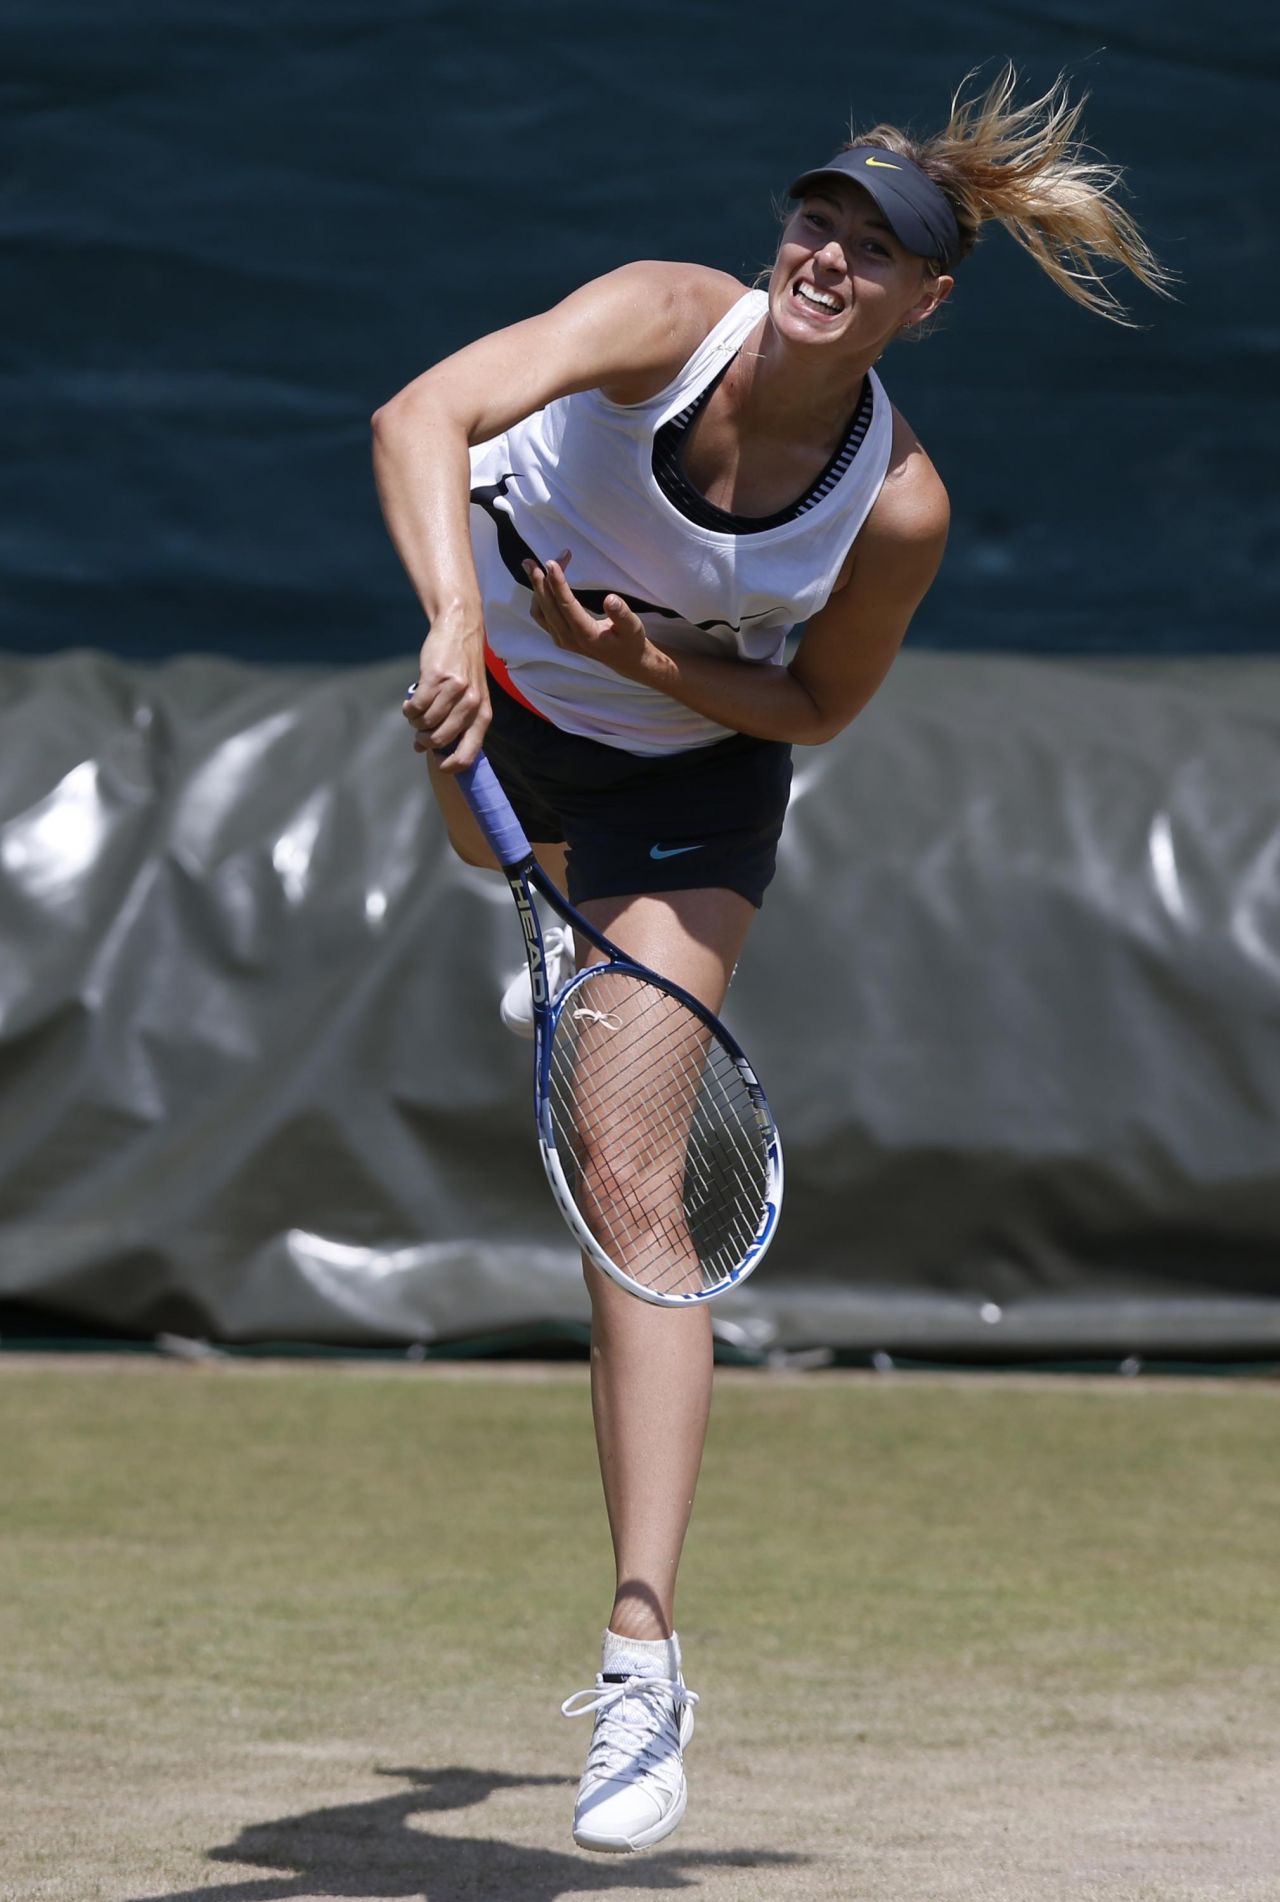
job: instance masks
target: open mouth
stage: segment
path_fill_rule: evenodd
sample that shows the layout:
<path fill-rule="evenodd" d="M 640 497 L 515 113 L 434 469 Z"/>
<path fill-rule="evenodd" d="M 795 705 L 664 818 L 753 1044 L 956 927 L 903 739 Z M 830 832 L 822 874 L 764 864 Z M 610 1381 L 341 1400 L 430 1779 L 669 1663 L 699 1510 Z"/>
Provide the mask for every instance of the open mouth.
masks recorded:
<path fill-rule="evenodd" d="M 843 309 L 842 301 L 833 293 L 822 291 L 810 284 L 798 280 L 792 286 L 791 295 L 806 311 L 819 318 L 827 319 L 837 317 Z"/>

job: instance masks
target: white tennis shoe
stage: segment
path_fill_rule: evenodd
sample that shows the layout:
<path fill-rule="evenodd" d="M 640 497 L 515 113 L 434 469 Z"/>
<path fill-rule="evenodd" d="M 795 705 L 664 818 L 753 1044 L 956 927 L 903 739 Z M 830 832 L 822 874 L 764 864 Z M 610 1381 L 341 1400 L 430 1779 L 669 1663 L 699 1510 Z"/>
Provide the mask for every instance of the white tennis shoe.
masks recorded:
<path fill-rule="evenodd" d="M 573 1837 L 579 1847 L 603 1852 L 624 1853 L 649 1848 L 674 1831 L 684 1815 L 688 1796 L 681 1752 L 693 1734 L 697 1695 L 687 1689 L 682 1678 L 600 1674 L 592 1688 L 575 1693 L 560 1707 L 567 1717 L 595 1714 L 595 1727 L 575 1807 Z"/>
<path fill-rule="evenodd" d="M 534 1034 L 533 1001 L 529 971 L 526 963 L 507 984 L 501 1000 L 500 1011 L 502 1022 L 517 1035 L 531 1039 Z M 545 971 L 549 997 L 553 996 L 559 987 L 574 971 L 574 949 L 572 931 L 567 927 L 549 925 L 544 933 Z"/>

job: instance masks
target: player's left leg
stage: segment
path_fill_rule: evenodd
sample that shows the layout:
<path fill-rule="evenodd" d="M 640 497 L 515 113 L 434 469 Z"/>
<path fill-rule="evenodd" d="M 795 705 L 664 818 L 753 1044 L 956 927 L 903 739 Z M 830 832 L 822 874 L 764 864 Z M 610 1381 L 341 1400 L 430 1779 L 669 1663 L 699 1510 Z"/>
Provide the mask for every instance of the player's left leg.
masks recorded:
<path fill-rule="evenodd" d="M 619 1850 L 647 1847 L 672 1831 L 685 1811 L 685 1787 L 681 1751 L 693 1727 L 673 1624 L 676 1577 L 700 1467 L 713 1386 L 711 1317 L 707 1308 L 669 1309 L 650 1306 L 585 1264 L 592 1305 L 592 1402 L 600 1464 L 615 1558 L 615 1592 L 607 1628 L 602 1673 L 581 1710 L 597 1710 L 596 1730 L 575 1813 L 574 1838 L 585 1847 Z M 719 1011 L 756 908 L 737 893 L 718 887 L 588 901 L 582 911 L 623 949 L 684 987 L 714 1011 Z M 623 1689 L 637 1679 L 648 1687 Z"/>
<path fill-rule="evenodd" d="M 485 869 L 499 870 L 497 861 L 464 797 L 456 779 L 442 771 L 433 755 L 426 754 L 430 787 L 441 813 L 452 849 L 466 864 Z M 534 838 L 533 849 L 539 863 L 561 890 L 566 886 L 566 848 L 563 842 L 543 843 Z"/>
<path fill-rule="evenodd" d="M 497 862 L 454 777 L 443 773 L 433 755 L 427 755 L 431 788 L 443 818 L 452 849 L 466 863 L 480 868 L 498 870 Z M 505 985 L 500 1004 L 501 1020 L 518 1035 L 533 1038 L 533 1005 L 527 966 L 522 963 Z M 570 974 L 571 948 L 570 935 L 557 924 L 547 924 L 544 936 L 548 979 L 553 992 Z M 536 837 L 532 848 L 539 863 L 560 890 L 565 889 L 567 849 L 563 842 L 540 842 Z M 554 830 L 554 825 L 542 829 Z"/>

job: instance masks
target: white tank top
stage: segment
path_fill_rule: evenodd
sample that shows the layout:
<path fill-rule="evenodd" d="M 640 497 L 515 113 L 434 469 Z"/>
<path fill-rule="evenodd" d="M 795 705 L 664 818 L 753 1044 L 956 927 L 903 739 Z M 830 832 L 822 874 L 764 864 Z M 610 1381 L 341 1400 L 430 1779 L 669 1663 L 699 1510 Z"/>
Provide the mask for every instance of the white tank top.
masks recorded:
<path fill-rule="evenodd" d="M 749 291 L 733 305 L 664 390 L 641 404 L 619 406 L 593 390 L 554 401 L 471 452 L 472 538 L 489 642 L 523 697 L 558 727 L 638 755 L 672 754 L 721 740 L 731 731 L 651 688 L 629 681 L 597 661 L 561 650 L 531 618 L 532 592 L 519 564 L 531 554 L 542 562 L 570 549 L 569 584 L 591 610 L 602 614 L 602 595 L 616 591 L 640 614 L 650 639 L 663 650 L 779 664 L 789 630 L 822 608 L 885 479 L 892 436 L 891 407 L 879 379 L 870 371 L 873 405 L 870 424 L 853 461 L 825 495 L 781 525 L 742 535 L 700 526 L 685 517 L 658 485 L 652 470 L 654 433 L 691 403 L 736 353 L 768 306 L 765 291 Z"/>

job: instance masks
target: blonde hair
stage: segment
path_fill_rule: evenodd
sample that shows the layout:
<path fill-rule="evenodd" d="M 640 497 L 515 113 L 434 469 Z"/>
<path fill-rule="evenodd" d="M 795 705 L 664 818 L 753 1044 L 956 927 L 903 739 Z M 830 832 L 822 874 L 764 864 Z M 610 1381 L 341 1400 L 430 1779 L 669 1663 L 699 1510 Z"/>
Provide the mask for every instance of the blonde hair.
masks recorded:
<path fill-rule="evenodd" d="M 1072 103 L 1063 74 L 1046 93 L 1022 106 L 1012 104 L 1018 76 L 1009 62 L 985 92 L 964 96 L 975 74 L 969 73 L 953 97 L 949 122 L 941 132 L 920 142 L 896 126 L 881 124 L 851 138 L 850 146 L 876 145 L 913 160 L 947 196 L 959 225 L 961 258 L 971 252 L 983 223 L 999 222 L 1069 298 L 1114 321 L 1131 326 L 1133 321 L 1099 266 L 1121 264 L 1152 291 L 1168 296 L 1174 277 L 1154 256 L 1129 212 L 1117 200 L 1121 171 L 1088 152 L 1075 138 L 1087 95 Z"/>

